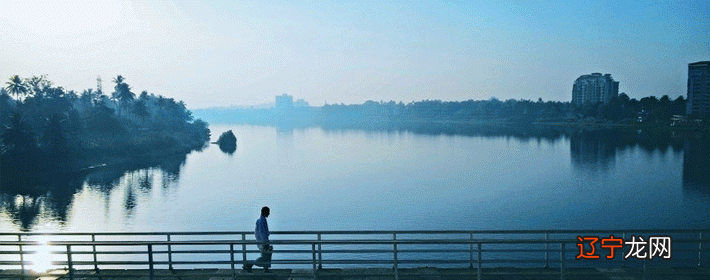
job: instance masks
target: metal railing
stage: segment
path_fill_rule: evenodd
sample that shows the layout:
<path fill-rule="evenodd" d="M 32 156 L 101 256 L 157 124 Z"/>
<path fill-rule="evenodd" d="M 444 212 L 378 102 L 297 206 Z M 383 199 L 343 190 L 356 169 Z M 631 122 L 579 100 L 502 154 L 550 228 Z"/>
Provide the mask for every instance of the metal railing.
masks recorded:
<path fill-rule="evenodd" d="M 628 260 L 618 257 L 612 260 L 576 261 L 575 255 L 581 254 L 577 244 L 577 236 L 597 235 L 603 237 L 614 235 L 625 239 L 631 235 L 654 235 L 673 236 L 674 266 L 679 264 L 696 266 L 707 265 L 706 253 L 710 239 L 703 239 L 703 230 L 588 230 L 584 231 L 566 230 L 547 231 L 541 230 L 494 231 L 279 231 L 271 233 L 271 243 L 274 247 L 272 265 L 286 267 L 307 267 L 315 280 L 323 266 L 335 268 L 350 267 L 392 267 L 391 276 L 399 280 L 400 270 L 407 267 L 436 266 L 467 269 L 470 274 L 481 280 L 484 267 L 508 266 L 523 267 L 541 267 L 559 270 L 560 279 L 565 279 L 566 269 L 570 266 L 640 266 L 645 274 L 646 266 L 660 262 Z M 116 268 L 129 268 L 148 269 L 151 280 L 156 278 L 155 271 L 161 269 L 195 268 L 200 266 L 229 268 L 232 278 L 238 277 L 237 270 L 249 260 L 248 255 L 258 254 L 252 232 L 115 232 L 111 233 L 0 233 L 0 270 L 17 270 L 16 277 L 23 278 L 42 261 L 51 263 L 45 269 L 66 269 L 69 278 L 74 280 L 76 271 L 85 270 L 99 271 Z"/>

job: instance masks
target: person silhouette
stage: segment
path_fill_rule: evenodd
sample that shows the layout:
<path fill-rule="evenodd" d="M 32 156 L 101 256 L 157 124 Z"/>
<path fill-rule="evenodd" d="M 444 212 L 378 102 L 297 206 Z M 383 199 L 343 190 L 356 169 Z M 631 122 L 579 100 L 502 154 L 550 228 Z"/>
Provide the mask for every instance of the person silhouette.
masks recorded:
<path fill-rule="evenodd" d="M 269 233 L 268 224 L 266 219 L 270 214 L 270 209 L 264 205 L 261 210 L 261 216 L 257 219 L 256 223 L 255 232 L 255 238 L 258 243 L 258 247 L 261 253 L 261 256 L 253 262 L 248 262 L 243 265 L 243 269 L 247 272 L 252 272 L 252 268 L 254 265 L 263 267 L 265 273 L 270 273 L 271 255 L 272 257 L 273 247 L 269 243 Z"/>

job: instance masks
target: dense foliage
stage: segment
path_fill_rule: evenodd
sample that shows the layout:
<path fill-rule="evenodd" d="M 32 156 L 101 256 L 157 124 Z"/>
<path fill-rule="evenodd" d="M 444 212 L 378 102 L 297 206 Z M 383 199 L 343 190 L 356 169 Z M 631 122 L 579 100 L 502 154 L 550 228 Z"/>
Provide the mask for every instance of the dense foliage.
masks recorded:
<path fill-rule="evenodd" d="M 480 121 L 493 120 L 511 122 L 534 122 L 573 121 L 585 119 L 591 119 L 614 122 L 648 122 L 669 125 L 673 115 L 685 115 L 686 100 L 681 96 L 673 101 L 666 95 L 658 99 L 654 97 L 645 97 L 640 100 L 632 99 L 623 93 L 606 104 L 599 103 L 576 106 L 569 102 L 550 101 L 512 100 L 500 101 L 494 98 L 489 100 L 446 101 L 434 100 L 427 100 L 405 104 L 401 102 L 380 102 L 368 101 L 363 104 L 353 105 L 325 105 L 322 110 L 322 121 L 326 123 L 339 122 L 386 122 L 419 121 L 423 122 L 434 121 Z"/>
<path fill-rule="evenodd" d="M 79 93 L 56 86 L 44 76 L 36 76 L 25 79 L 15 76 L 11 77 L 4 88 L 0 89 L 0 163 L 3 174 L 35 173 L 43 171 L 47 173 L 66 173 L 97 164 L 107 164 L 129 160 L 134 157 L 160 156 L 160 154 L 185 152 L 203 147 L 209 138 L 207 123 L 198 119 L 195 121 L 183 102 L 143 92 L 137 97 L 121 75 L 113 80 L 115 86 L 110 98 L 100 90 L 87 89 Z"/>
<path fill-rule="evenodd" d="M 466 125 L 485 124 L 528 124 L 532 123 L 564 125 L 568 126 L 607 125 L 669 127 L 709 127 L 708 116 L 685 116 L 686 100 L 682 96 L 672 99 L 665 95 L 660 98 L 652 96 L 634 100 L 623 93 L 606 103 L 585 104 L 579 107 L 570 102 L 519 100 L 510 99 L 503 101 L 493 98 L 489 100 L 446 101 L 436 100 L 426 100 L 407 103 L 391 101 L 387 102 L 367 101 L 362 104 L 327 104 L 321 107 L 294 107 L 283 109 L 218 108 L 197 110 L 196 114 L 212 122 L 244 123 L 264 125 L 291 126 L 353 127 L 362 128 L 386 128 L 396 126 L 456 124 Z M 690 121 L 698 119 L 702 121 Z"/>

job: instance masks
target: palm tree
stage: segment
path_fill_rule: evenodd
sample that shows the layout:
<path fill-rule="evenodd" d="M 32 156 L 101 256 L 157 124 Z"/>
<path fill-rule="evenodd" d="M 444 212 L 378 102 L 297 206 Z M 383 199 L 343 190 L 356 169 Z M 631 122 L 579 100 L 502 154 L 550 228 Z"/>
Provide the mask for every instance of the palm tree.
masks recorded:
<path fill-rule="evenodd" d="M 130 91 L 130 86 L 122 81 L 125 79 L 119 74 L 113 81 L 117 84 L 114 89 L 113 97 L 119 101 L 120 103 L 119 109 L 126 107 L 129 102 L 135 100 L 135 94 Z M 119 110 L 119 116 L 121 111 Z"/>
<path fill-rule="evenodd" d="M 46 79 L 46 75 L 41 75 L 39 76 L 34 76 L 30 78 L 26 78 L 24 84 L 25 84 L 28 91 L 28 94 L 31 95 L 39 96 L 41 95 L 43 90 L 46 90 L 51 87 L 51 82 Z"/>
<path fill-rule="evenodd" d="M 117 75 L 116 79 L 115 77 L 113 81 L 114 82 L 117 84 L 119 84 L 123 83 L 124 78 L 120 75 Z"/>
<path fill-rule="evenodd" d="M 10 81 L 5 84 L 7 84 L 6 88 L 9 93 L 15 95 L 19 98 L 21 96 L 26 94 L 28 90 L 27 87 L 23 81 L 18 75 L 14 75 L 8 80 Z"/>

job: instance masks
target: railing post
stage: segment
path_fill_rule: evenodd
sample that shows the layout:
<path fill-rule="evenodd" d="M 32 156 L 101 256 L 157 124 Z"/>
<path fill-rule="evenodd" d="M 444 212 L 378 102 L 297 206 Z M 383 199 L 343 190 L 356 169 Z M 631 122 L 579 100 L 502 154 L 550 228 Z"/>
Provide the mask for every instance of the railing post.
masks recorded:
<path fill-rule="evenodd" d="M 561 246 L 560 261 L 561 261 L 560 266 L 560 279 L 563 280 L 565 279 L 565 268 L 566 264 L 565 255 L 565 245 L 564 241 L 561 242 Z"/>
<path fill-rule="evenodd" d="M 701 267 L 701 262 L 702 242 L 702 232 L 699 232 L 699 236 L 698 251 L 698 267 Z"/>
<path fill-rule="evenodd" d="M 66 245 L 67 251 L 67 258 L 69 274 L 69 279 L 72 280 L 74 279 L 74 272 L 71 254 L 71 245 Z"/>
<path fill-rule="evenodd" d="M 549 232 L 546 232 L 545 235 L 545 242 L 546 240 L 545 247 L 545 262 L 546 260 L 545 268 L 549 268 Z"/>
<path fill-rule="evenodd" d="M 393 233 L 393 250 L 394 257 L 393 261 L 394 261 L 393 267 L 394 273 L 394 279 L 397 280 L 398 280 L 398 261 L 397 242 L 396 244 L 397 237 L 397 233 Z"/>
<path fill-rule="evenodd" d="M 246 245 L 245 240 L 246 242 L 246 234 L 243 233 L 242 236 L 242 248 L 243 264 L 246 264 L 247 260 Z"/>
<path fill-rule="evenodd" d="M 154 270 L 153 259 L 152 248 L 152 244 L 148 244 L 148 257 L 149 269 L 150 279 L 153 280 L 154 278 Z"/>
<path fill-rule="evenodd" d="M 23 246 L 21 245 L 19 245 L 19 251 L 21 270 L 21 275 L 22 279 L 25 279 L 25 274 L 24 257 Z M 18 234 L 18 242 L 21 242 L 22 240 L 21 234 Z"/>
<path fill-rule="evenodd" d="M 317 266 L 316 249 L 316 243 L 312 243 L 312 249 L 313 267 L 313 279 L 316 280 L 317 278 Z"/>
<path fill-rule="evenodd" d="M 173 271 L 172 256 L 171 244 L 169 244 L 167 245 L 168 253 L 168 260 L 169 270 L 172 271 Z M 170 242 L 171 242 L 171 235 L 169 234 L 167 234 L 167 241 Z"/>
<path fill-rule="evenodd" d="M 322 269 L 322 245 L 320 242 L 318 245 L 318 258 L 319 262 L 318 265 L 318 269 Z M 320 241 L 322 240 L 321 233 L 318 233 L 317 236 L 317 240 Z"/>
<path fill-rule="evenodd" d="M 92 242 L 93 243 L 95 244 L 92 244 L 93 252 L 94 268 L 97 273 L 98 273 L 99 269 L 98 270 L 97 254 L 95 242 L 95 234 L 91 234 Z"/>
<path fill-rule="evenodd" d="M 397 245 L 398 245 L 396 240 L 397 239 L 393 240 L 394 258 L 394 279 L 397 280 L 399 279 L 398 270 L 398 256 Z"/>
<path fill-rule="evenodd" d="M 230 255 L 231 265 L 232 277 L 233 279 L 236 277 L 235 270 L 235 266 L 234 249 L 234 244 L 230 244 Z"/>
<path fill-rule="evenodd" d="M 471 242 L 469 243 L 470 255 L 470 264 L 469 269 L 473 269 L 473 241 L 472 243 L 473 237 L 473 233 L 470 233 L 470 240 Z"/>
<path fill-rule="evenodd" d="M 477 253 L 477 272 L 478 280 L 482 279 L 482 243 L 478 242 L 477 245 L 478 252 Z"/>

